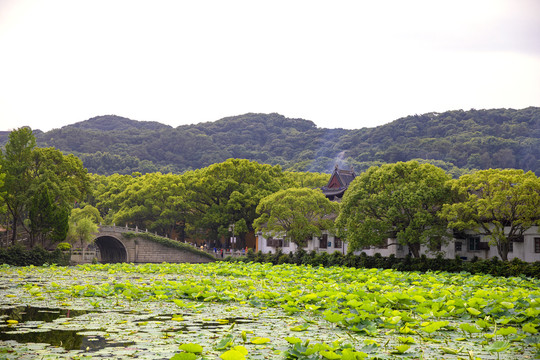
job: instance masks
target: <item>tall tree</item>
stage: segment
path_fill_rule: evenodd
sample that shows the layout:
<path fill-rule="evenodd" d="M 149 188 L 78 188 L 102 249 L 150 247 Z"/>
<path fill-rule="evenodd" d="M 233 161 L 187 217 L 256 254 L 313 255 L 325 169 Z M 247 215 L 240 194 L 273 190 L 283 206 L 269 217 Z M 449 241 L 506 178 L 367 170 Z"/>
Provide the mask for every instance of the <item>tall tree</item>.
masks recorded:
<path fill-rule="evenodd" d="M 239 246 L 245 246 L 245 234 L 254 230 L 252 224 L 257 216 L 256 209 L 261 199 L 281 189 L 287 181 L 284 176 L 280 166 L 263 165 L 256 162 L 240 159 L 229 159 L 222 163 L 212 165 L 204 169 L 184 174 L 188 191 L 188 200 L 196 216 L 195 227 L 199 229 L 207 229 L 206 235 L 215 242 L 222 236 L 228 236 L 230 224 L 235 224 L 235 231 L 239 236 Z"/>
<path fill-rule="evenodd" d="M 92 205 L 98 209 L 106 224 L 113 224 L 115 214 L 120 210 L 123 198 L 121 195 L 130 184 L 131 184 L 139 180 L 136 179 L 142 175 L 139 173 L 134 173 L 130 175 L 124 175 L 114 174 L 109 176 L 97 175 L 93 174 L 90 176 L 93 192 L 86 198 L 88 204 Z"/>
<path fill-rule="evenodd" d="M 162 234 L 168 234 L 171 236 L 176 229 L 176 222 L 175 215 L 182 216 L 173 210 L 173 204 L 179 205 L 177 201 L 179 197 L 182 198 L 185 192 L 185 187 L 182 181 L 181 175 L 153 173 L 137 177 L 132 181 L 115 197 L 115 201 L 118 205 L 118 209 L 114 216 L 113 221 L 118 224 L 127 224 L 141 228 L 146 228 L 152 231 L 156 231 Z"/>
<path fill-rule="evenodd" d="M 314 236 L 320 236 L 322 230 L 327 229 L 331 229 L 333 225 L 333 220 L 339 210 L 339 204 L 328 200 L 321 191 L 307 188 L 288 188 L 290 189 L 281 190 L 262 199 L 259 204 L 256 210 L 260 215 L 254 222 L 254 227 L 258 230 L 262 230 L 263 234 L 267 236 L 285 235 L 291 239 L 294 243 L 301 247 L 305 245 L 308 238 Z"/>
<path fill-rule="evenodd" d="M 83 166 L 82 161 L 73 155 L 65 155 L 57 149 L 51 148 L 35 148 L 32 153 L 31 176 L 33 183 L 32 192 L 38 192 L 44 185 L 48 188 L 54 201 L 57 205 L 62 207 L 71 208 L 76 201 L 81 201 L 90 189 L 90 181 L 86 170 Z"/>
<path fill-rule="evenodd" d="M 53 148 L 36 148 L 34 135 L 30 129 L 25 127 L 11 132 L 5 148 L 0 157 L 0 164 L 7 177 L 2 190 L 7 192 L 6 203 L 10 215 L 12 228 L 12 243 L 14 243 L 17 235 L 17 229 L 21 226 L 29 233 L 37 234 L 39 220 L 43 224 L 43 220 L 54 212 L 52 208 L 57 207 L 61 208 L 58 220 L 65 218 L 65 214 L 75 201 L 80 201 L 89 189 L 89 182 L 87 172 L 79 159 L 72 155 L 64 155 L 59 151 Z M 49 196 L 51 200 L 50 214 L 38 220 L 41 215 L 37 203 L 41 202 L 46 203 Z M 32 214 L 34 229 L 30 228 L 32 221 L 27 221 L 31 207 L 34 201 Z M 49 194 L 40 194 L 47 190 Z M 57 224 L 65 229 L 65 225 Z"/>
<path fill-rule="evenodd" d="M 378 245 L 386 243 L 387 239 L 391 238 L 396 240 L 398 244 L 407 245 L 414 256 L 418 258 L 421 244 L 436 245 L 444 240 L 447 231 L 446 223 L 437 216 L 437 212 L 449 201 L 451 195 L 450 188 L 447 183 L 451 178 L 443 170 L 430 164 L 420 164 L 414 161 L 383 165 L 379 167 L 371 167 L 355 179 L 350 185 L 342 200 L 341 212 L 337 220 L 337 225 L 339 232 L 349 243 L 349 250 L 353 251 L 368 245 Z"/>
<path fill-rule="evenodd" d="M 1 190 L 4 188 L 4 180 L 6 175 L 2 170 L 2 166 L 0 163 L 0 214 L 4 214 L 6 210 L 5 198 L 6 192 Z M 0 154 L 0 160 L 1 158 L 1 152 Z"/>
<path fill-rule="evenodd" d="M 51 243 L 64 240 L 67 234 L 69 213 L 67 207 L 56 204 L 53 200 L 50 192 L 45 185 L 39 192 L 34 195 L 29 206 L 28 216 L 30 233 L 31 244 L 32 248 L 39 239 L 44 248 L 46 239 Z"/>
<path fill-rule="evenodd" d="M 33 247 L 37 239 L 43 240 L 43 237 L 53 230 L 54 213 L 55 209 L 49 190 L 45 187 L 37 194 L 33 197 L 29 208 L 30 232 L 31 246 Z"/>
<path fill-rule="evenodd" d="M 491 169 L 476 172 L 472 174 L 462 176 L 458 179 L 452 181 L 452 188 L 459 194 L 456 202 L 444 206 L 441 213 L 442 217 L 449 221 L 449 226 L 458 230 L 473 230 L 477 233 L 489 236 L 491 244 L 497 246 L 499 256 L 504 260 L 508 259 L 509 246 L 511 241 L 522 236 L 526 230 L 535 225 L 540 225 L 540 180 L 534 173 L 511 169 L 503 170 Z"/>
<path fill-rule="evenodd" d="M 11 219 L 12 243 L 13 245 L 16 239 L 18 226 L 23 222 L 28 201 L 33 197 L 30 194 L 33 184 L 31 171 L 32 161 L 32 154 L 35 147 L 35 139 L 31 129 L 27 127 L 23 127 L 13 131 L 9 135 L 9 139 L 0 155 L 0 163 L 2 171 L 5 175 L 5 181 L 0 191 L 5 192 L 5 202 Z"/>

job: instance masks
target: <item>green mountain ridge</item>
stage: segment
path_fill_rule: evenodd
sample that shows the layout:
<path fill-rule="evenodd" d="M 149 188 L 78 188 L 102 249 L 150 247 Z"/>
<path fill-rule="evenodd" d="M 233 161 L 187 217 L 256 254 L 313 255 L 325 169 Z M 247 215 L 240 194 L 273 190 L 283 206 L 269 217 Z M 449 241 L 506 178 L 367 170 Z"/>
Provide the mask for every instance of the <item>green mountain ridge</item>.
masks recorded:
<path fill-rule="evenodd" d="M 114 115 L 107 115 L 103 116 L 99 116 L 91 118 L 87 120 L 68 125 L 70 127 L 88 130 L 107 131 L 119 131 L 142 130 L 153 130 L 172 129 L 171 126 L 152 121 L 142 121 L 132 120 L 127 118 Z"/>
<path fill-rule="evenodd" d="M 281 164 L 285 170 L 330 172 L 336 164 L 345 167 L 352 167 L 358 172 L 377 164 L 418 159 L 432 163 L 443 168 L 456 176 L 471 169 L 504 168 L 519 168 L 540 173 L 540 107 L 530 107 L 525 109 L 458 110 L 407 116 L 381 126 L 354 130 L 318 128 L 311 120 L 292 119 L 276 113 L 266 114 L 250 113 L 192 125 L 182 125 L 175 128 L 157 122 L 133 120 L 113 115 L 99 116 L 71 125 L 45 132 L 36 132 L 37 144 L 43 147 L 52 146 L 66 153 L 72 153 L 80 157 L 89 172 L 108 175 L 113 173 L 128 174 L 134 172 L 169 172 L 178 173 L 207 166 L 231 158 L 243 158 L 269 164 Z"/>

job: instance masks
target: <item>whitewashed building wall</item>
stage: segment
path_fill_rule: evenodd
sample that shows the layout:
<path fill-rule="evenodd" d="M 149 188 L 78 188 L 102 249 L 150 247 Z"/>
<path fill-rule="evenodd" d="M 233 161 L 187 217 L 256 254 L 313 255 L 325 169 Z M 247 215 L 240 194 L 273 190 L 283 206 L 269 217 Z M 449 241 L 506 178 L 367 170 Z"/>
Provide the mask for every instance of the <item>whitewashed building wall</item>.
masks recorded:
<path fill-rule="evenodd" d="M 480 236 L 470 232 L 466 232 L 466 238 L 462 239 L 452 239 L 445 245 L 441 246 L 440 251 L 432 251 L 425 246 L 421 246 L 420 253 L 430 257 L 435 257 L 438 253 L 442 254 L 445 258 L 454 258 L 458 256 L 464 260 L 472 260 L 475 256 L 481 259 L 490 259 L 494 257 L 499 257 L 496 245 L 489 245 L 490 239 L 486 236 Z M 524 235 L 522 241 L 512 243 L 512 250 L 508 255 L 508 261 L 516 258 L 528 262 L 533 262 L 540 261 L 540 230 L 538 225 L 529 229 Z M 338 239 L 333 235 L 325 231 L 321 237 L 312 237 L 304 248 L 308 252 L 313 250 L 317 252 L 326 252 L 330 254 L 336 251 L 346 254 L 348 250 L 347 243 Z M 260 234 L 257 237 L 257 249 L 265 253 L 275 253 L 279 247 L 284 254 L 295 252 L 297 248 L 296 244 L 283 239 L 283 236 L 273 239 L 267 239 Z M 381 247 L 370 246 L 354 252 L 357 255 L 363 252 L 368 256 L 372 256 L 378 253 L 385 257 L 393 255 L 399 258 L 405 257 L 409 252 L 408 247 L 395 244 L 394 239 L 388 239 L 386 245 Z"/>

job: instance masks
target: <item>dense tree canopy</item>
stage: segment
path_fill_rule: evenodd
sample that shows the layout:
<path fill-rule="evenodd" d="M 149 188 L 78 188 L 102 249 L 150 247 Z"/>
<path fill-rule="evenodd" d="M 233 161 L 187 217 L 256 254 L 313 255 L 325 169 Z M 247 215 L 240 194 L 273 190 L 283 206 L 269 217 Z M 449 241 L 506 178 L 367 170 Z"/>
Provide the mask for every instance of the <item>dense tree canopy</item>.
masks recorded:
<path fill-rule="evenodd" d="M 445 205 L 441 215 L 449 221 L 449 226 L 458 230 L 472 229 L 480 234 L 489 235 L 492 245 L 496 245 L 499 255 L 503 260 L 507 260 L 510 245 L 511 241 L 519 239 L 527 229 L 534 225 L 540 225 L 540 179 L 531 172 L 525 173 L 521 170 L 509 170 L 492 169 L 475 172 L 452 181 L 452 187 L 459 195 L 456 202 Z"/>
<path fill-rule="evenodd" d="M 10 133 L 9 138 L 0 157 L 0 170 L 5 176 L 5 182 L 0 192 L 6 192 L 5 202 L 9 213 L 12 236 L 12 243 L 16 239 L 18 227 L 22 226 L 31 235 L 32 245 L 36 238 L 47 237 L 54 240 L 61 240 L 65 235 L 69 212 L 74 202 L 83 198 L 89 189 L 89 181 L 87 173 L 79 159 L 72 155 L 63 155 L 60 151 L 53 148 L 39 148 L 35 146 L 35 139 L 31 129 L 23 127 Z"/>
<path fill-rule="evenodd" d="M 447 183 L 450 178 L 442 169 L 429 164 L 420 164 L 414 161 L 372 167 L 358 176 L 350 185 L 342 200 L 341 212 L 337 220 L 337 224 L 340 233 L 349 243 L 350 251 L 358 250 L 365 246 L 386 244 L 387 238 L 396 239 L 398 244 L 407 245 L 414 256 L 419 257 L 420 245 L 424 244 L 433 247 L 439 245 L 446 235 L 446 223 L 440 220 L 436 213 L 450 200 L 451 191 Z"/>
<path fill-rule="evenodd" d="M 98 209 L 91 205 L 87 204 L 82 208 L 74 208 L 71 210 L 70 221 L 76 223 L 80 220 L 84 218 L 89 218 L 93 223 L 100 224 L 104 221 Z"/>
<path fill-rule="evenodd" d="M 32 154 L 35 147 L 35 139 L 32 132 L 29 128 L 24 127 L 14 131 L 9 134 L 9 139 L 0 155 L 0 160 L 1 170 L 5 176 L 5 180 L 1 191 L 5 193 L 5 202 L 11 219 L 12 235 L 12 242 L 15 242 L 17 232 L 17 228 L 21 225 L 25 218 L 25 207 L 28 203 L 28 200 L 32 198 L 31 192 L 32 184 L 31 168 L 32 162 Z"/>
<path fill-rule="evenodd" d="M 320 173 L 312 172 L 301 172 L 285 171 L 285 176 L 290 182 L 292 187 L 303 188 L 303 187 L 310 188 L 319 188 L 325 186 L 328 182 L 330 178 L 329 174 Z"/>
<path fill-rule="evenodd" d="M 196 213 L 196 227 L 208 229 L 207 237 L 212 240 L 216 240 L 228 234 L 230 225 L 234 224 L 236 234 L 240 235 L 240 246 L 245 246 L 245 234 L 253 230 L 252 224 L 256 217 L 256 209 L 261 199 L 277 191 L 286 186 L 288 181 L 279 166 L 264 165 L 246 160 L 230 159 L 222 163 L 212 165 L 204 169 L 185 174 L 187 178 L 186 186 L 190 189 L 189 200 Z"/>
<path fill-rule="evenodd" d="M 109 176 L 95 175 L 91 176 L 94 192 L 87 199 L 88 204 L 95 206 L 106 223 L 131 226 L 158 232 L 180 240 L 201 238 L 224 246 L 221 240 L 232 235 L 229 229 L 234 224 L 234 235 L 238 235 L 238 246 L 244 246 L 245 237 L 248 232 L 253 232 L 253 221 L 257 217 L 256 208 L 262 198 L 284 188 L 295 187 L 303 187 L 316 188 L 328 182 L 328 174 L 283 172 L 279 166 L 263 165 L 252 161 L 236 159 L 230 159 L 202 169 L 187 172 L 181 175 L 154 173 L 142 175 L 138 172 L 131 175 L 113 175 Z"/>
<path fill-rule="evenodd" d="M 137 226 L 142 229 L 146 229 L 164 234 L 171 235 L 175 232 L 177 221 L 176 214 L 180 220 L 180 214 L 172 212 L 174 204 L 180 196 L 182 204 L 185 200 L 185 187 L 179 175 L 152 173 L 140 176 L 137 176 L 118 194 L 114 197 L 116 211 L 112 220 L 116 224 L 127 224 L 133 227 Z"/>
<path fill-rule="evenodd" d="M 259 204 L 256 210 L 260 216 L 254 222 L 254 226 L 266 236 L 273 237 L 277 235 L 286 236 L 291 239 L 294 243 L 301 247 L 306 245 L 307 239 L 313 236 L 320 236 L 322 230 L 329 230 L 333 228 L 333 221 L 339 210 L 339 204 L 328 200 L 323 193 L 319 189 L 299 188 L 289 188 L 274 193 L 262 199 Z"/>
<path fill-rule="evenodd" d="M 67 206 L 62 206 L 55 202 L 47 186 L 42 186 L 37 194 L 33 196 L 29 205 L 28 218 L 30 225 L 29 224 L 31 247 L 39 240 L 44 248 L 52 243 L 61 241 L 65 239 L 68 231 L 69 212 Z"/>

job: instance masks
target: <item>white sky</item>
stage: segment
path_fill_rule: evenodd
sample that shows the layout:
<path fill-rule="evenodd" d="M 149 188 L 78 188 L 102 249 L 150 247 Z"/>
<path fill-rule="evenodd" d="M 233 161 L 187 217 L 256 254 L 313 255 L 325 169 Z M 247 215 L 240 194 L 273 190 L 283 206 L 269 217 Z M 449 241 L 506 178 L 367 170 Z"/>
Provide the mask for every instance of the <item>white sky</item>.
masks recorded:
<path fill-rule="evenodd" d="M 521 108 L 540 105 L 540 0 L 394 0 L 352 1 L 283 0 L 262 1 L 214 0 L 0 0 L 0 131 L 27 125 L 46 131 L 101 115 L 113 114 L 137 120 L 156 121 L 174 126 L 204 122 L 249 112 L 279 113 L 288 117 L 312 120 L 320 127 L 353 129 L 380 125 L 404 116 L 428 112 L 476 108 Z"/>

